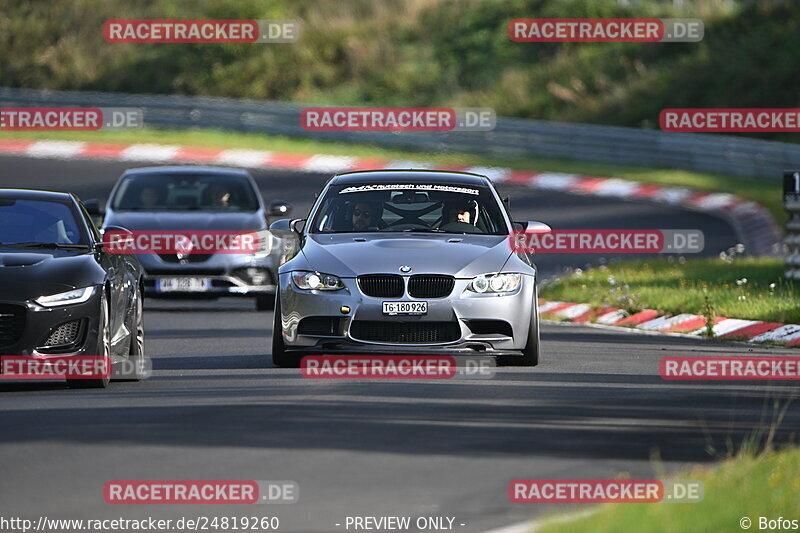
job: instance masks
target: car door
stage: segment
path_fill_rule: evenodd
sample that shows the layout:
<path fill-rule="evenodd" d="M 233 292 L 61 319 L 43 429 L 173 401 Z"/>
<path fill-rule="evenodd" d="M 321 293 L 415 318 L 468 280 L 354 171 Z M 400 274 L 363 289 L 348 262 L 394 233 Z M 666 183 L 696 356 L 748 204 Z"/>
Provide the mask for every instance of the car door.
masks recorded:
<path fill-rule="evenodd" d="M 111 355 L 121 355 L 126 353 L 130 337 L 130 333 L 125 325 L 130 323 L 128 317 L 132 311 L 133 293 L 137 284 L 132 278 L 129 254 L 110 253 L 103 246 L 96 247 L 95 257 L 99 264 L 107 273 L 110 288 L 109 297 L 109 335 L 111 342 Z M 91 217 L 83 205 L 79 203 L 82 216 L 92 237 L 96 243 L 102 243 L 102 236 L 92 221 Z"/>

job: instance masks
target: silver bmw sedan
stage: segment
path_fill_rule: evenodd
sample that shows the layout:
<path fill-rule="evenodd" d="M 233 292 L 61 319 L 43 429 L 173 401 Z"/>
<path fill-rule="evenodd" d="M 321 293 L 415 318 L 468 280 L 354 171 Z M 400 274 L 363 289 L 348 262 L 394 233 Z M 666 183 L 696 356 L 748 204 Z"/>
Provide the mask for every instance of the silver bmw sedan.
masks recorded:
<path fill-rule="evenodd" d="M 536 269 L 528 253 L 516 253 L 508 238 L 516 231 L 549 231 L 549 227 L 539 222 L 512 222 L 507 207 L 488 178 L 476 174 L 448 171 L 413 170 L 357 171 L 336 175 L 327 182 L 306 219 L 282 219 L 270 225 L 271 232 L 295 240 L 294 255 L 279 267 L 272 346 L 273 364 L 284 367 L 297 366 L 304 355 L 349 354 L 459 354 L 496 356 L 505 363 L 533 366 L 538 364 L 540 350 L 537 304 Z"/>

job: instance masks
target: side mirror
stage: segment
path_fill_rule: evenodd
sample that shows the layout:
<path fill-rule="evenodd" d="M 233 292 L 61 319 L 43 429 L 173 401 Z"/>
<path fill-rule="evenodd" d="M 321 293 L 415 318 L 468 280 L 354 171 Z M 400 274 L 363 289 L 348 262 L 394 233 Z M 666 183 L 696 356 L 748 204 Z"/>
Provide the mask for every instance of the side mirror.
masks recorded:
<path fill-rule="evenodd" d="M 280 200 L 274 200 L 268 205 L 267 214 L 268 217 L 285 217 L 291 214 L 293 207 L 290 203 Z"/>
<path fill-rule="evenodd" d="M 109 225 L 99 230 L 102 238 L 96 245 L 97 249 L 103 248 L 109 251 L 112 251 L 127 247 L 126 242 L 130 241 L 131 246 L 134 238 L 134 235 L 132 231 L 121 226 Z"/>
<path fill-rule="evenodd" d="M 524 231 L 532 233 L 548 233 L 552 231 L 552 228 L 548 224 L 538 221 L 528 221 L 522 224 L 525 224 Z"/>
<path fill-rule="evenodd" d="M 92 217 L 101 216 L 105 215 L 105 208 L 104 204 L 97 199 L 89 199 L 82 202 L 87 211 Z"/>
<path fill-rule="evenodd" d="M 281 238 L 288 237 L 294 237 L 299 236 L 299 231 L 296 226 L 299 222 L 304 222 L 304 219 L 280 219 L 271 224 L 269 228 L 270 232 Z"/>
<path fill-rule="evenodd" d="M 89 199 L 82 202 L 84 207 L 86 210 L 95 226 L 99 228 L 102 224 L 105 213 L 105 204 L 97 199 Z"/>

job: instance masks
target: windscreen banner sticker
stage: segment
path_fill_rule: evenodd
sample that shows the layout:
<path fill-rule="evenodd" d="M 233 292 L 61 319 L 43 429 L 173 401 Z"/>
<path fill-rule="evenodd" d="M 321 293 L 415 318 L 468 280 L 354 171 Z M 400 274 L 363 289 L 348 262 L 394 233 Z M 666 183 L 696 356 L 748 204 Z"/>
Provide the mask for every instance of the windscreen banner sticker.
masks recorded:
<path fill-rule="evenodd" d="M 408 184 L 373 184 L 366 185 L 347 187 L 338 193 L 341 194 L 359 192 L 391 190 L 417 190 L 440 191 L 462 193 L 466 194 L 479 195 L 479 190 L 470 188 L 442 185 Z"/>

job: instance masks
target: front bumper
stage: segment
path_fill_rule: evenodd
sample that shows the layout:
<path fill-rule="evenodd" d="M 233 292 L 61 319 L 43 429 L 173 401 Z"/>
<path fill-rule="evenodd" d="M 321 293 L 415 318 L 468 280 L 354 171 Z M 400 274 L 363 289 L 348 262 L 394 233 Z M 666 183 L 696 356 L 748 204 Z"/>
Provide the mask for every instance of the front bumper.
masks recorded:
<path fill-rule="evenodd" d="M 483 352 L 493 355 L 519 354 L 526 344 L 531 314 L 536 311 L 534 275 L 524 275 L 519 291 L 508 295 L 482 295 L 464 291 L 470 280 L 458 278 L 450 295 L 443 298 L 412 298 L 407 293 L 397 298 L 383 298 L 366 296 L 361 292 L 356 279 L 342 279 L 346 289 L 335 291 L 302 290 L 296 287 L 289 273 L 283 273 L 279 281 L 282 332 L 286 350 L 309 351 L 329 353 L 436 353 L 473 354 Z M 382 305 L 383 301 L 428 301 L 427 315 L 419 316 L 388 316 L 383 314 Z M 430 341 L 426 338 L 447 337 L 439 340 Z M 384 333 L 393 338 L 379 338 Z M 342 307 L 349 308 L 349 312 L 343 312 Z"/>
<path fill-rule="evenodd" d="M 59 307 L 46 308 L 30 301 L 22 302 L 0 301 L 0 315 L 15 314 L 14 318 L 0 316 L 0 320 L 5 320 L 3 332 L 13 332 L 8 336 L 3 336 L 3 340 L 0 344 L 0 355 L 29 355 L 45 358 L 50 355 L 96 355 L 100 312 L 101 291 L 97 290 L 87 302 Z M 46 346 L 47 340 L 52 338 L 60 326 L 71 323 L 78 321 L 78 328 L 74 342 Z M 17 312 L 23 317 L 20 324 Z"/>
<path fill-rule="evenodd" d="M 157 254 L 138 254 L 139 259 L 145 271 L 144 289 L 146 295 L 155 297 L 182 296 L 246 296 L 274 294 L 276 289 L 275 280 L 277 276 L 276 258 L 272 255 L 260 256 L 249 254 L 209 254 L 197 260 L 180 262 L 176 259 L 167 261 Z M 203 278 L 208 280 L 208 288 L 201 291 L 175 291 L 163 292 L 158 289 L 159 280 L 180 277 Z"/>

